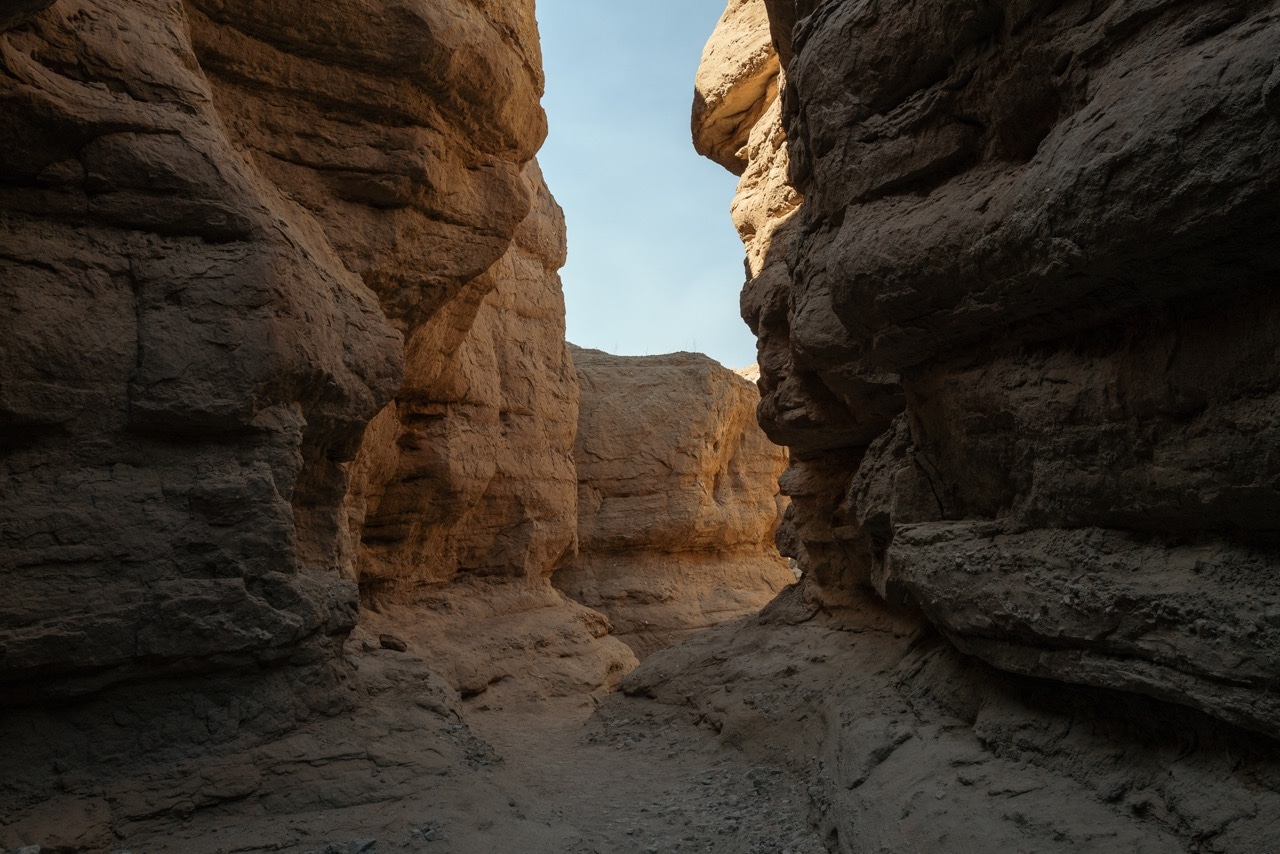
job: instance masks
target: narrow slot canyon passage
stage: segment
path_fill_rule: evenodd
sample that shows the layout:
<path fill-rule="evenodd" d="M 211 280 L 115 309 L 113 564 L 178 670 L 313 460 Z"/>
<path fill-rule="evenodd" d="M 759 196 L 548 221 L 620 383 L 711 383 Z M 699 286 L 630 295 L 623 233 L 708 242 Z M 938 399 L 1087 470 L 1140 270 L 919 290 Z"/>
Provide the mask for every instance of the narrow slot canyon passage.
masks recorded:
<path fill-rule="evenodd" d="M 634 5 L 555 0 L 0 0 L 0 854 L 387 854 L 898 854 L 970 852 L 1240 854 L 1280 851 L 1280 152 L 1280 0 L 664 0 Z"/>

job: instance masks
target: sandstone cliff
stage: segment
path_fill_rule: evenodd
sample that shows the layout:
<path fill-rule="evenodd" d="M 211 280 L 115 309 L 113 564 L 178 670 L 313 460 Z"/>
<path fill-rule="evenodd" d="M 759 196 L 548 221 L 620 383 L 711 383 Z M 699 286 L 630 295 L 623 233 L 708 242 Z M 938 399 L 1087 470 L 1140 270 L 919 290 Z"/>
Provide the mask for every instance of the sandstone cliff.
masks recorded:
<path fill-rule="evenodd" d="M 539 50 L 531 3 L 435 3 L 412 10 L 384 4 L 124 3 L 64 1 L 39 14 L 32 3 L 9 12 L 3 42 L 3 244 L 6 331 L 0 395 L 5 520 L 0 539 L 10 583 L 0 614 L 0 678 L 7 701 L 81 692 L 122 680 L 285 662 L 330 663 L 357 616 L 357 581 L 366 597 L 410 601 L 416 589 L 471 575 L 529 580 L 536 603 L 552 593 L 545 579 L 575 550 L 577 485 L 571 457 L 578 383 L 563 338 L 563 303 L 555 271 L 564 261 L 564 223 L 531 158 L 545 135 Z"/>
<path fill-rule="evenodd" d="M 358 784 L 326 795 L 356 735 L 328 716 L 344 712 L 370 722 L 372 743 L 399 731 L 405 705 L 425 710 L 422 748 L 393 748 L 422 776 L 441 755 L 461 764 L 436 669 L 465 695 L 517 677 L 545 696 L 604 691 L 636 663 L 602 616 L 566 600 L 547 579 L 575 550 L 577 381 L 564 339 L 564 308 L 556 271 L 565 259 L 564 221 L 532 158 L 545 133 L 540 58 L 532 2 L 382 4 L 61 0 L 0 8 L 0 267 L 0 353 L 0 557 L 7 585 L 0 601 L 0 706 L 0 748 L 10 769 L 0 781 L 0 847 L 28 842 L 96 851 L 138 828 L 243 799 L 271 812 L 283 801 L 357 804 L 371 795 Z M 264 781 L 250 755 L 279 737 L 314 755 L 313 773 L 278 768 L 282 789 Z M 383 630 L 397 632 L 387 672 L 364 647 Z M 343 643 L 363 606 L 361 640 Z M 392 710 L 368 706 L 394 686 Z"/>
<path fill-rule="evenodd" d="M 566 258 L 564 218 L 534 164 L 525 178 L 536 201 L 505 256 L 469 287 L 470 293 L 443 316 L 413 332 L 409 340 L 407 376 L 395 401 L 374 420 L 357 462 L 352 514 L 361 548 L 358 573 L 367 597 L 411 591 L 413 586 L 447 582 L 462 574 L 543 578 L 573 552 L 576 541 L 577 482 L 572 455 L 578 410 L 578 382 L 564 337 L 564 304 L 557 271 Z"/>
<path fill-rule="evenodd" d="M 805 579 L 754 624 L 738 624 L 646 660 L 626 690 L 692 710 L 732 741 L 772 757 L 811 755 L 815 814 L 830 850 L 1265 850 L 1280 844 L 1272 821 L 1280 794 L 1276 689 L 1280 681 L 1276 531 L 1280 306 L 1275 294 L 1280 133 L 1276 100 L 1280 5 L 1273 2 L 834 2 L 733 0 L 706 50 L 694 102 L 694 145 L 742 176 L 732 213 L 748 255 L 742 314 L 759 339 L 762 428 L 792 453 L 781 487 L 793 501 L 778 541 L 805 569 Z M 763 100 L 747 108 L 733 87 Z"/>
<path fill-rule="evenodd" d="M 759 45 L 774 41 L 788 59 L 782 97 L 749 129 L 704 117 L 698 142 L 703 151 L 742 150 L 749 156 L 734 214 L 748 247 L 750 274 L 742 310 L 760 340 L 762 426 L 793 453 L 783 489 L 794 499 L 793 549 L 826 595 L 870 583 L 888 600 L 918 607 L 963 650 L 1012 671 L 1133 691 L 1192 706 L 1277 737 L 1280 636 L 1276 629 L 1277 397 L 1280 304 L 1273 297 L 1280 131 L 1274 91 L 1280 34 L 1276 3 L 975 3 L 960 5 L 769 2 L 771 31 L 751 18 L 755 39 L 738 65 L 709 45 L 717 71 L 698 80 L 732 78 L 758 93 Z M 743 46 L 740 4 L 732 3 L 714 41 Z"/>
<path fill-rule="evenodd" d="M 578 348 L 573 349 L 581 387 L 581 411 L 574 453 L 578 472 L 578 557 L 552 577 L 554 584 L 573 598 L 609 616 L 615 634 L 643 655 L 696 631 L 757 610 L 795 578 L 772 544 L 781 509 L 776 480 L 785 466 L 785 453 L 767 440 L 754 421 L 759 394 L 752 384 L 707 357 L 689 353 L 629 358 Z"/>
<path fill-rule="evenodd" d="M 406 379 L 394 402 L 374 419 L 355 465 L 354 488 L 348 502 L 355 537 L 360 543 L 359 576 L 366 629 L 392 631 L 433 664 L 465 698 L 485 693 L 492 705 L 500 695 L 560 697 L 602 694 L 635 666 L 635 656 L 622 642 L 610 636 L 607 618 L 567 599 L 548 582 L 577 552 L 579 474 L 573 458 L 578 423 L 578 377 L 564 336 L 565 308 L 558 272 L 566 253 L 564 217 L 534 164 L 525 172 L 535 202 L 505 256 L 467 289 L 478 305 L 460 299 L 443 317 L 416 330 L 409 339 Z"/>
<path fill-rule="evenodd" d="M 334 654 L 334 640 L 355 622 L 356 594 L 337 524 L 346 475 L 366 422 L 396 389 L 402 370 L 399 337 L 358 273 L 343 263 L 305 202 L 263 172 L 274 160 L 244 150 L 250 116 L 241 124 L 223 110 L 228 94 L 201 67 L 214 58 L 200 49 L 219 32 L 228 39 L 252 37 L 204 18 L 196 8 L 158 0 L 146 3 L 61 3 L 0 37 L 4 121 L 0 136 L 4 326 L 0 415 L 5 580 L 0 667 L 4 701 L 83 691 L 117 680 Z M 378 111 L 374 89 L 359 88 L 362 97 L 319 104 L 295 91 L 282 93 L 269 122 L 302 124 L 307 110 Z M 263 45 L 262 57 L 305 67 L 306 58 Z"/>

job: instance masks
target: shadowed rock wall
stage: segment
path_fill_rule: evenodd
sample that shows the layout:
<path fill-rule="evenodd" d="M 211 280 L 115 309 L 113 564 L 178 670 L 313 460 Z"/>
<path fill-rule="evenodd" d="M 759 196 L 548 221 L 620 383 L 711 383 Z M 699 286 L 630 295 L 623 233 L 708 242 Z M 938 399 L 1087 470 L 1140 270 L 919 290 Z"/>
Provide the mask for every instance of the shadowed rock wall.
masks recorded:
<path fill-rule="evenodd" d="M 873 585 L 885 599 L 920 609 L 963 650 L 1013 672 L 1134 691 L 1196 707 L 1231 722 L 1277 736 L 1280 649 L 1277 533 L 1280 310 L 1272 285 L 1280 265 L 1276 188 L 1280 182 L 1279 7 L 1273 2 L 777 2 L 766 28 L 732 2 L 707 54 L 725 67 L 698 76 L 719 83 L 695 99 L 695 139 L 703 152 L 744 151 L 747 161 L 734 214 L 749 251 L 743 314 L 759 338 L 763 428 L 793 454 L 783 485 L 794 506 L 786 540 L 823 595 L 835 603 L 859 585 Z M 781 99 L 748 130 L 705 110 L 736 74 L 747 91 L 760 93 L 758 47 L 773 42 L 786 61 Z M 741 22 L 749 17 L 756 37 L 745 50 Z M 739 46 L 727 61 L 717 42 Z"/>

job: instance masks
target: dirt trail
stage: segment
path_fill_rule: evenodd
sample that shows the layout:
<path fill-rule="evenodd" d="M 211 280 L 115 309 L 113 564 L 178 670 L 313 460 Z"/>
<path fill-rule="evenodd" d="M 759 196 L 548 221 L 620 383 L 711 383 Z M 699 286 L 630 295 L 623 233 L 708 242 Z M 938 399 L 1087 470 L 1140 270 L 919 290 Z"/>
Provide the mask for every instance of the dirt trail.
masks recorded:
<path fill-rule="evenodd" d="M 644 700 L 614 694 L 594 714 L 579 703 L 561 700 L 503 710 L 476 711 L 468 716 L 476 734 L 493 746 L 502 761 L 498 779 L 532 822 L 560 830 L 559 851 L 587 854 L 622 852 L 713 852 L 717 854 L 818 854 L 826 851 L 806 829 L 804 793 L 783 770 L 751 764 L 734 747 L 722 744 L 711 729 L 694 725 L 685 713 Z M 523 847 L 513 839 L 510 848 L 491 849 L 538 852 L 549 849 Z"/>
<path fill-rule="evenodd" d="M 390 852 L 428 852 L 432 854 L 679 854 L 826 854 L 807 824 L 808 799 L 802 782 L 784 769 L 755 765 L 688 709 L 615 693 L 598 702 L 584 695 L 546 699 L 535 678 L 506 680 L 465 702 L 417 656 L 388 650 L 367 651 L 359 661 L 356 705 L 349 714 L 314 721 L 282 739 L 243 745 L 213 760 L 151 757 L 99 784 L 108 803 L 140 805 L 136 819 L 118 824 L 119 844 L 101 850 L 148 854 L 228 854 L 269 851 L 299 854 L 386 854 Z M 165 795 L 178 787 L 190 791 L 193 778 L 206 780 L 196 803 L 165 808 Z"/>

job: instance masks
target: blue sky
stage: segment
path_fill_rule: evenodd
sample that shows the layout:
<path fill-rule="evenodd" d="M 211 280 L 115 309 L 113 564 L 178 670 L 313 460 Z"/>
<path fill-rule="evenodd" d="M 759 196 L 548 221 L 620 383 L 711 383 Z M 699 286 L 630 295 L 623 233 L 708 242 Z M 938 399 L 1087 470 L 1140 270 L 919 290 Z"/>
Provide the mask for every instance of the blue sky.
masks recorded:
<path fill-rule="evenodd" d="M 725 0 L 651 0 L 641 3 L 606 0 L 536 0 L 547 82 L 544 102 L 551 134 L 538 157 L 552 192 L 566 211 L 569 259 L 563 270 L 570 342 L 629 356 L 688 350 L 704 352 L 733 368 L 755 363 L 754 339 L 738 315 L 738 295 L 743 282 L 743 251 L 728 214 L 737 178 L 694 152 L 688 131 L 694 76 L 703 47 L 724 8 Z"/>

